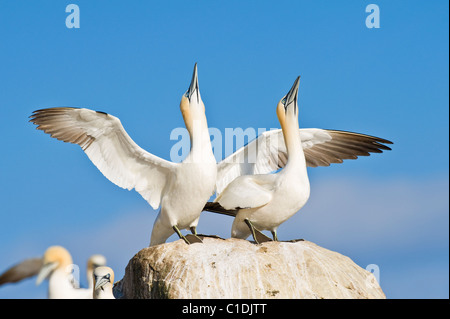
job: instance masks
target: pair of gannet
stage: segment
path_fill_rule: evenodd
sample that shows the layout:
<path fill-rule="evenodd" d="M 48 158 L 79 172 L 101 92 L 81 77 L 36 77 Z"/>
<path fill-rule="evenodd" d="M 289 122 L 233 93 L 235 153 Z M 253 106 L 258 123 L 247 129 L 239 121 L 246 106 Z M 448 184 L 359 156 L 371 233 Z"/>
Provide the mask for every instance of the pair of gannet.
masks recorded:
<path fill-rule="evenodd" d="M 93 299 L 93 290 L 95 286 L 94 281 L 94 274 L 97 268 L 106 265 L 106 258 L 101 255 L 94 255 L 89 258 L 87 265 L 87 270 L 88 288 L 79 288 L 79 283 L 74 280 L 73 273 L 73 263 L 71 255 L 64 247 L 58 246 L 51 246 L 45 252 L 42 258 L 30 258 L 10 268 L 0 275 L 0 286 L 7 283 L 14 283 L 30 277 L 37 276 L 36 283 L 37 285 L 41 284 L 43 280 L 48 279 L 49 283 L 48 292 L 48 298 L 53 299 Z"/>
<path fill-rule="evenodd" d="M 204 106 L 198 86 L 197 63 L 188 91 L 181 98 L 180 109 L 191 140 L 191 151 L 182 163 L 174 163 L 160 158 L 140 148 L 125 131 L 119 119 L 107 113 L 81 108 L 58 107 L 34 111 L 30 120 L 40 129 L 57 139 L 79 145 L 98 169 L 113 183 L 128 190 L 135 189 L 155 209 L 161 206 L 152 230 L 150 246 L 163 243 L 175 232 L 188 243 L 202 241 L 196 234 L 196 228 L 203 209 L 235 215 L 238 208 L 248 209 L 237 217 L 233 226 L 232 236 L 243 238 L 250 233 L 243 226 L 242 220 L 253 234 L 259 228 L 272 230 L 276 240 L 276 225 L 290 217 L 294 209 L 303 206 L 309 195 L 309 184 L 305 166 L 322 166 L 363 155 L 389 148 L 380 143 L 391 143 L 382 139 L 356 133 L 317 129 L 303 129 L 299 131 L 297 113 L 297 98 L 298 80 L 286 98 L 280 102 L 277 112 L 283 130 L 266 132 L 253 142 L 217 164 L 213 155 Z M 279 175 L 262 175 L 254 178 L 241 177 L 226 190 L 228 184 L 241 175 L 268 174 L 287 165 Z M 247 162 L 249 151 L 255 143 L 266 147 L 260 147 L 256 156 L 256 162 Z M 205 205 L 216 189 L 218 195 L 216 206 Z M 293 189 L 283 195 L 276 189 L 286 187 L 290 184 L 295 184 Z M 183 236 L 179 230 L 190 229 L 193 235 Z M 260 218 L 257 211 L 264 211 Z M 232 213 L 223 209 L 233 209 Z M 261 218 L 267 221 L 267 227 Z M 276 140 L 280 143 L 269 143 Z M 269 206 L 261 210 L 261 206 Z M 281 211 L 286 208 L 289 212 Z M 300 198 L 295 197 L 301 193 Z"/>
<path fill-rule="evenodd" d="M 260 231 L 267 230 L 272 232 L 273 240 L 277 241 L 277 228 L 304 206 L 310 196 L 310 186 L 306 167 L 328 166 L 332 163 L 342 163 L 344 159 L 355 159 L 359 156 L 368 156 L 372 152 L 380 153 L 384 150 L 391 149 L 381 143 L 392 144 L 387 140 L 362 134 L 342 131 L 317 129 L 299 129 L 298 116 L 298 92 L 300 77 L 298 77 L 289 91 L 278 103 L 276 111 L 282 130 L 274 130 L 266 132 L 222 161 L 218 165 L 218 177 L 216 187 L 217 196 L 213 202 L 206 205 L 205 210 L 235 217 L 232 226 L 231 237 L 245 239 L 251 234 L 257 243 L 271 240 Z M 281 168 L 278 172 L 273 172 Z"/>

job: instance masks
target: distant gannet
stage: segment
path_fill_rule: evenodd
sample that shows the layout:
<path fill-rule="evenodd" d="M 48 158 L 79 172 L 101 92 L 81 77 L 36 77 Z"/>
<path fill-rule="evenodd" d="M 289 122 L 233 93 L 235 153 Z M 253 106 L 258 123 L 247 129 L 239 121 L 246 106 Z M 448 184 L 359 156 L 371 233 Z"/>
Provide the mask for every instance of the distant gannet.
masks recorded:
<path fill-rule="evenodd" d="M 92 289 L 75 288 L 73 282 L 73 277 L 72 273 L 73 269 L 73 264 L 71 255 L 66 249 L 60 246 L 51 246 L 45 251 L 43 259 L 43 264 L 37 276 L 36 284 L 39 285 L 44 279 L 48 279 L 49 283 L 48 292 L 48 299 L 92 299 Z"/>
<path fill-rule="evenodd" d="M 31 258 L 25 260 L 13 266 L 0 275 L 0 286 L 9 283 L 15 283 L 30 277 L 38 276 L 43 269 L 46 258 L 49 259 L 54 258 L 64 260 L 64 264 L 66 264 L 68 273 L 67 279 L 63 279 L 64 281 L 68 280 L 73 288 L 79 288 L 79 282 L 77 282 L 71 273 L 70 265 L 72 265 L 72 259 L 69 253 L 65 248 L 58 246 L 53 246 L 48 248 L 43 257 Z M 87 264 L 87 276 L 89 288 L 86 292 L 91 291 L 92 293 L 93 285 L 93 272 L 96 267 L 106 264 L 106 257 L 97 254 L 90 257 Z M 54 293 L 49 291 L 49 295 L 54 295 Z M 58 257 L 51 257 L 56 256 Z"/>
<path fill-rule="evenodd" d="M 114 274 L 113 270 L 109 267 L 102 266 L 95 268 L 93 275 L 93 280 L 94 284 L 93 291 L 93 299 L 115 299 L 114 295 L 112 290 L 114 282 Z"/>
<path fill-rule="evenodd" d="M 180 109 L 191 140 L 191 151 L 182 163 L 174 163 L 160 158 L 140 148 L 129 136 L 124 129 L 119 119 L 111 115 L 86 109 L 63 107 L 45 109 L 34 111 L 30 121 L 37 125 L 39 129 L 60 140 L 80 145 L 94 165 L 113 183 L 128 190 L 135 189 L 155 210 L 161 205 L 160 211 L 155 221 L 151 235 L 150 246 L 163 243 L 175 232 L 188 243 L 201 242 L 200 238 L 196 236 L 196 229 L 203 207 L 214 192 L 217 172 L 216 162 L 212 149 L 205 112 L 205 107 L 200 96 L 197 71 L 196 63 L 188 91 L 181 98 Z M 182 236 L 180 229 L 190 229 L 193 235 Z"/>
<path fill-rule="evenodd" d="M 380 153 L 391 149 L 383 144 L 393 144 L 387 140 L 362 134 L 342 131 L 318 129 L 299 129 L 297 97 L 300 77 L 298 77 L 288 94 L 277 104 L 277 113 L 282 129 L 265 132 L 256 139 L 219 163 L 217 175 L 216 192 L 217 196 L 213 203 L 207 203 L 204 209 L 208 211 L 229 215 L 235 217 L 232 227 L 232 237 L 246 239 L 251 233 L 256 242 L 271 240 L 259 230 L 270 230 L 274 240 L 278 240 L 276 231 L 279 225 L 288 219 L 304 206 L 309 197 L 310 189 L 306 167 L 328 166 L 332 163 L 342 163 L 344 159 L 355 159 L 359 156 L 368 156 L 372 152 Z"/>
<path fill-rule="evenodd" d="M 93 276 L 94 270 L 98 267 L 105 266 L 106 264 L 106 257 L 100 254 L 96 254 L 91 256 L 88 260 L 87 265 L 87 273 L 86 273 L 88 285 L 88 289 L 93 289 L 94 285 L 93 280 Z"/>

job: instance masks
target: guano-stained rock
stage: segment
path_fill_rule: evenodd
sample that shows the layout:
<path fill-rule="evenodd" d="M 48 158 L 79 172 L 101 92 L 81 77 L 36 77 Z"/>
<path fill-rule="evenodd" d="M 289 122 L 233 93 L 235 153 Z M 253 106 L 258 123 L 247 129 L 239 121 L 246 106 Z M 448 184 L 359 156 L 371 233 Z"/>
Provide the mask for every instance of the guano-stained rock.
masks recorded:
<path fill-rule="evenodd" d="M 115 287 L 115 295 L 124 298 L 172 298 L 176 299 L 199 298 L 257 299 L 268 298 L 386 298 L 377 282 L 373 274 L 358 266 L 349 258 L 338 253 L 328 250 L 308 241 L 288 242 L 268 242 L 258 245 L 245 240 L 235 239 L 221 239 L 204 237 L 203 243 L 188 245 L 182 240 L 142 249 L 129 261 L 124 277 Z"/>

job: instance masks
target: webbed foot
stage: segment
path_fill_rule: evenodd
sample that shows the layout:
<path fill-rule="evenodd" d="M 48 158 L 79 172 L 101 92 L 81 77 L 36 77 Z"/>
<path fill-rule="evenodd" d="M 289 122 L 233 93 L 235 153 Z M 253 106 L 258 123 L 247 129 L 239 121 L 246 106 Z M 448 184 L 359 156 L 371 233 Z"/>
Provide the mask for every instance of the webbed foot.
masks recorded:
<path fill-rule="evenodd" d="M 258 244 L 269 241 L 272 241 L 272 239 L 267 236 L 260 231 L 256 228 L 253 225 L 248 219 L 244 219 L 245 222 L 250 229 L 252 236 L 256 243 Z"/>
<path fill-rule="evenodd" d="M 195 243 L 202 243 L 202 240 L 195 234 L 191 234 L 185 235 L 187 236 L 182 235 L 180 231 L 176 225 L 174 225 L 172 229 L 176 232 L 180 239 L 182 239 L 189 245 Z M 196 234 L 195 227 L 191 227 L 191 232 L 193 228 L 194 230 L 194 231 Z"/>

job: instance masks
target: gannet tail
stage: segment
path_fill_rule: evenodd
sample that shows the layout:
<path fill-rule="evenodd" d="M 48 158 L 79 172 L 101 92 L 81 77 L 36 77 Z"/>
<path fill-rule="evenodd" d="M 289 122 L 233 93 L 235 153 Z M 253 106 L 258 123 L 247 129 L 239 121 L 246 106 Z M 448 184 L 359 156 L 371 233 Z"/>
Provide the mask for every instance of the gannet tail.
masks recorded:
<path fill-rule="evenodd" d="M 239 210 L 228 210 L 222 207 L 219 203 L 215 202 L 207 202 L 204 207 L 202 211 L 206 211 L 220 214 L 230 216 L 235 217 L 238 211 Z"/>

